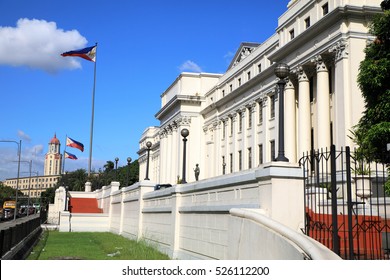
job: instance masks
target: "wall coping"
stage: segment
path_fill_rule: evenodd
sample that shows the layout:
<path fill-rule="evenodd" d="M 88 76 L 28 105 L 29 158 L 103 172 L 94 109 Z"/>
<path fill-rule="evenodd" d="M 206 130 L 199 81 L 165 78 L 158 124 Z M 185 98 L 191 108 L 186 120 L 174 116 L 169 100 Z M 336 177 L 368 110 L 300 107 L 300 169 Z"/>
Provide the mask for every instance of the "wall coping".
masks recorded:
<path fill-rule="evenodd" d="M 310 259 L 315 260 L 341 260 L 341 258 L 326 247 L 320 243 L 311 238 L 293 230 L 267 217 L 260 212 L 252 209 L 240 209 L 234 208 L 230 210 L 230 215 L 251 220 L 260 224 L 276 232 L 284 237 L 300 248 Z"/>

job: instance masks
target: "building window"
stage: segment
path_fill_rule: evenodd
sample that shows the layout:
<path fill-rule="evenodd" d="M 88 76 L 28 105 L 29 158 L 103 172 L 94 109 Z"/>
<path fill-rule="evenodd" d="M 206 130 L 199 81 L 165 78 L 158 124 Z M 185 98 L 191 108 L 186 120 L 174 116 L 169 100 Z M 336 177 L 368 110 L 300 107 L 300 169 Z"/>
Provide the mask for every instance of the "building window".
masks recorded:
<path fill-rule="evenodd" d="M 310 79 L 309 77 L 309 88 L 310 98 L 310 102 L 313 102 L 314 100 L 314 80 L 312 76 Z"/>
<path fill-rule="evenodd" d="M 328 15 L 329 10 L 328 3 L 327 3 L 323 5 L 322 8 L 322 13 L 324 17 L 327 13 Z"/>
<path fill-rule="evenodd" d="M 240 151 L 242 150 L 238 151 L 238 156 L 239 158 L 238 157 L 239 163 L 239 171 L 243 170 L 242 169 L 242 151 Z"/>
<path fill-rule="evenodd" d="M 252 148 L 248 148 L 248 169 L 251 169 L 252 167 Z"/>
<path fill-rule="evenodd" d="M 259 108 L 259 112 L 258 117 L 259 124 L 262 124 L 263 120 L 263 103 L 261 100 L 258 104 Z"/>
<path fill-rule="evenodd" d="M 224 122 L 226 121 L 222 122 L 222 138 L 224 139 L 226 136 L 226 122 Z"/>
<path fill-rule="evenodd" d="M 275 156 L 275 141 L 273 140 L 271 140 L 270 143 L 271 161 L 274 161 L 276 157 Z"/>
<path fill-rule="evenodd" d="M 238 86 L 241 86 L 241 78 L 239 78 L 238 81 Z"/>
<path fill-rule="evenodd" d="M 250 80 L 251 78 L 251 73 L 249 70 L 247 73 L 247 80 Z"/>
<path fill-rule="evenodd" d="M 271 99 L 270 102 L 271 100 L 270 105 L 271 103 L 270 108 L 270 116 L 271 118 L 275 118 L 275 95 L 271 95 L 270 98 Z"/>
<path fill-rule="evenodd" d="M 307 17 L 305 20 L 305 27 L 306 29 L 310 27 L 310 17 Z"/>
<path fill-rule="evenodd" d="M 225 94 L 225 90 L 222 90 L 222 95 L 224 98 Z"/>
<path fill-rule="evenodd" d="M 233 155 L 231 152 L 229 156 L 230 156 L 230 173 L 233 173 Z"/>
<path fill-rule="evenodd" d="M 262 67 L 261 63 L 259 64 L 258 65 L 258 73 L 261 73 L 262 69 Z"/>
<path fill-rule="evenodd" d="M 233 87 L 231 83 L 229 87 L 230 87 L 230 92 L 234 91 L 233 90 Z"/>
<path fill-rule="evenodd" d="M 257 147 L 259 147 L 259 164 L 263 164 L 264 160 L 263 162 L 263 145 L 261 144 Z"/>
<path fill-rule="evenodd" d="M 222 163 L 223 171 L 222 169 L 223 175 L 226 173 L 226 167 L 225 156 L 222 156 Z"/>
<path fill-rule="evenodd" d="M 233 134 L 233 130 L 234 126 L 233 117 L 230 117 L 230 136 L 234 135 Z"/>
<path fill-rule="evenodd" d="M 238 113 L 238 117 L 239 121 L 238 119 L 239 123 L 239 131 L 237 132 L 241 132 L 242 130 L 242 113 L 240 113 L 242 112 Z"/>
<path fill-rule="evenodd" d="M 251 128 L 252 126 L 252 112 L 251 108 L 248 108 L 248 128 Z"/>
<path fill-rule="evenodd" d="M 289 31 L 290 36 L 290 40 L 294 39 L 295 36 L 294 29 L 293 29 Z"/>

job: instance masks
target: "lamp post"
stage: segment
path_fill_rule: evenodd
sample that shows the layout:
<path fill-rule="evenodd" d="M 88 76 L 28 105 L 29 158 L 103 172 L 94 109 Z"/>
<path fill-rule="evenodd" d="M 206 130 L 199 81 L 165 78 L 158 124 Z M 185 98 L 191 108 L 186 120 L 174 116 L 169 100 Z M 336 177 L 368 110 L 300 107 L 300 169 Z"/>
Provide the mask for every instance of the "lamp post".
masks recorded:
<path fill-rule="evenodd" d="M 30 202 L 30 194 L 31 184 L 32 166 L 32 160 L 28 161 L 21 161 L 19 162 L 28 163 L 29 165 L 29 180 L 28 193 L 27 210 L 27 216 L 29 216 Z"/>
<path fill-rule="evenodd" d="M 189 134 L 189 130 L 185 128 L 181 130 L 181 135 L 183 138 L 183 162 L 182 179 L 182 184 L 188 183 L 186 181 L 186 146 L 187 138 Z"/>
<path fill-rule="evenodd" d="M 150 180 L 148 174 L 149 176 L 149 164 L 150 150 L 152 146 L 152 144 L 149 140 L 146 144 L 147 150 L 147 160 L 146 171 L 146 175 L 144 180 Z"/>
<path fill-rule="evenodd" d="M 119 159 L 117 156 L 115 159 L 115 181 L 117 181 L 117 166 Z"/>
<path fill-rule="evenodd" d="M 21 150 L 21 145 L 22 141 L 20 139 L 19 142 L 10 140 L 0 140 L 0 142 L 9 142 L 16 143 L 18 147 L 18 164 L 17 177 L 15 201 L 14 219 L 15 220 L 16 220 L 17 206 L 18 200 L 19 182 L 20 168 Z"/>
<path fill-rule="evenodd" d="M 279 131 L 278 140 L 278 155 L 276 159 L 276 161 L 281 161 L 286 162 L 290 161 L 285 157 L 284 144 L 284 90 L 286 82 L 284 79 L 288 77 L 290 70 L 288 65 L 284 63 L 279 63 L 275 68 L 274 72 L 275 74 L 279 79 L 278 83 L 279 103 L 279 126 L 278 133 Z"/>
<path fill-rule="evenodd" d="M 126 184 L 128 187 L 129 181 L 130 166 L 132 159 L 133 158 L 129 157 L 127 159 L 127 167 L 128 165 L 127 171 L 127 175 Z"/>

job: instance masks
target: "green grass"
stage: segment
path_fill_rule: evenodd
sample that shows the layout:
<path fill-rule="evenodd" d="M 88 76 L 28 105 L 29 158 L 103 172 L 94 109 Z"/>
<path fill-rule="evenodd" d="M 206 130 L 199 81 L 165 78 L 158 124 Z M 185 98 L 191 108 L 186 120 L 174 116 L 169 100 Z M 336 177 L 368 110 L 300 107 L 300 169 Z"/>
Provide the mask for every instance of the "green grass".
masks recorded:
<path fill-rule="evenodd" d="M 104 232 L 70 232 L 44 231 L 39 241 L 27 259 L 32 260 L 117 260 L 169 260 L 168 256 L 149 246 L 143 241 L 138 242 L 112 233 Z"/>

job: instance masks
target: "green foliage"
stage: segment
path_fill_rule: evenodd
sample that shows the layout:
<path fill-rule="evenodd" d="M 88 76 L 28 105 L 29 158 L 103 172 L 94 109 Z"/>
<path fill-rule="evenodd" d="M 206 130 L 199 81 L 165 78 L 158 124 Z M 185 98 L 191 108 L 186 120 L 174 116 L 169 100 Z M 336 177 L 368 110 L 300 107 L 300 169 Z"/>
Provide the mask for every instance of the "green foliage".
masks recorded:
<path fill-rule="evenodd" d="M 16 194 L 16 190 L 11 187 L 4 185 L 1 181 L 0 183 L 0 206 L 2 207 L 4 201 L 14 199 Z M 22 197 L 23 195 L 24 194 L 20 191 L 18 191 L 18 197 Z"/>
<path fill-rule="evenodd" d="M 113 161 L 107 161 L 103 172 L 92 173 L 88 179 L 87 170 L 81 169 L 72 172 L 68 172 L 62 175 L 61 178 L 57 184 L 56 189 L 60 186 L 65 186 L 69 187 L 69 191 L 83 191 L 85 187 L 85 182 L 90 181 L 92 185 L 91 190 L 93 191 L 102 187 L 108 185 L 113 181 L 119 181 L 121 187 L 128 186 L 138 182 L 139 165 L 137 160 L 128 165 L 116 168 L 118 169 L 113 168 Z"/>
<path fill-rule="evenodd" d="M 358 152 L 364 155 L 367 160 L 386 163 L 390 163 L 389 153 L 387 151 L 387 143 L 390 143 L 390 18 L 389 1 L 383 1 L 381 5 L 383 13 L 374 17 L 370 26 L 370 31 L 376 38 L 373 42 L 366 47 L 365 52 L 366 56 L 360 65 L 358 79 L 358 83 L 365 101 L 365 110 L 358 124 L 354 129 L 356 135 L 355 142 L 358 146 Z"/>
<path fill-rule="evenodd" d="M 47 231 L 38 244 L 33 250 L 28 259 L 43 260 L 115 260 L 168 260 L 169 257 L 143 242 L 137 242 L 115 234 L 106 232 L 70 232 Z"/>
<path fill-rule="evenodd" d="M 88 179 L 87 173 L 85 169 L 78 169 L 72 172 L 65 172 L 67 173 L 61 175 L 61 179 L 59 181 L 60 186 L 64 186 L 70 188 L 67 190 L 72 191 L 83 191 L 85 187 L 85 182 L 87 182 L 87 177 Z"/>
<path fill-rule="evenodd" d="M 55 193 L 56 188 L 48 188 L 43 192 L 41 194 L 41 199 L 43 203 L 42 205 L 44 205 L 54 203 Z"/>

